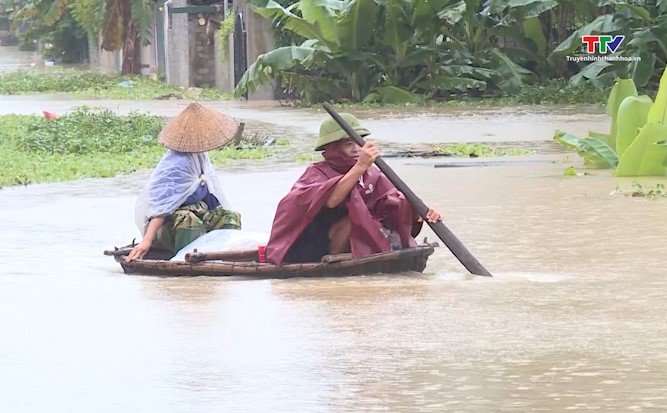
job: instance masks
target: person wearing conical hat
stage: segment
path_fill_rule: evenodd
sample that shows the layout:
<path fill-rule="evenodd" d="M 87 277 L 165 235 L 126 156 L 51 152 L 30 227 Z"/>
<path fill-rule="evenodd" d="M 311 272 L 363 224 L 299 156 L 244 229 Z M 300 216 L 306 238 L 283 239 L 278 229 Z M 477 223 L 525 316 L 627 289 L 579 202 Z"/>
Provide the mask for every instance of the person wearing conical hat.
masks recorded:
<path fill-rule="evenodd" d="M 423 222 L 404 196 L 373 163 L 379 154 L 377 147 L 369 141 L 362 148 L 348 135 L 333 118 L 329 117 L 321 125 L 315 151 L 323 151 L 324 160 L 310 165 L 279 204 L 275 215 L 269 240 L 265 248 L 266 260 L 274 264 L 306 262 L 320 262 L 324 255 L 351 252 L 354 258 L 392 250 L 417 246 L 414 239 L 421 230 Z M 361 136 L 367 136 L 371 133 L 350 113 L 340 113 L 341 117 Z M 431 223 L 441 219 L 440 214 L 430 207 L 426 217 Z"/>
<path fill-rule="evenodd" d="M 165 153 L 150 176 L 137 201 L 135 213 L 137 225 L 143 237 L 142 241 L 128 254 L 127 261 L 143 258 L 152 246 L 158 248 L 171 250 L 175 253 L 197 238 L 215 229 L 241 229 L 241 215 L 232 209 L 224 194 L 220 181 L 208 156 L 208 151 L 222 147 L 233 139 L 240 128 L 234 118 L 196 103 L 192 103 L 165 126 L 158 136 L 158 141 L 167 148 Z"/>

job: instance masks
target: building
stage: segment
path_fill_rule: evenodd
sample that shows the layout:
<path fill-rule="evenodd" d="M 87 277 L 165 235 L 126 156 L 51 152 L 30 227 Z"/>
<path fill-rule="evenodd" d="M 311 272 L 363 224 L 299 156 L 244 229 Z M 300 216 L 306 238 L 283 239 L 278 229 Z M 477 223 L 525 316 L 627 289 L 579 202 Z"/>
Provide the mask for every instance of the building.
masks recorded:
<path fill-rule="evenodd" d="M 163 76 L 167 83 L 185 88 L 192 87 L 213 87 L 225 92 L 233 92 L 234 88 L 249 65 L 260 55 L 273 49 L 273 36 L 270 24 L 262 17 L 253 12 L 243 0 L 165 0 L 159 0 L 155 6 L 153 14 L 152 41 L 150 45 L 138 48 L 136 59 L 144 76 L 153 73 Z M 90 62 L 91 67 L 107 71 L 120 71 L 122 59 L 122 51 L 108 52 L 100 50 L 100 40 L 91 39 Z M 221 47 L 219 27 L 226 17 L 231 15 L 234 19 L 234 30 L 228 36 L 226 47 Z M 274 99 L 274 90 L 270 84 L 246 96 L 249 100 Z"/>

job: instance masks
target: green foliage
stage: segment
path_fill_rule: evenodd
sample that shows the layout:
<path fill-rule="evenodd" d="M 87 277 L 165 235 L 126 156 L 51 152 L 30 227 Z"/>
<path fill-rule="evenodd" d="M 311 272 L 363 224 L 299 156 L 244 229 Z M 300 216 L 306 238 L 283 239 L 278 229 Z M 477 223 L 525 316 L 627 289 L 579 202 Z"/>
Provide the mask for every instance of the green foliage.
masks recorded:
<path fill-rule="evenodd" d="M 16 21 L 28 23 L 30 27 L 28 34 L 31 40 L 53 43 L 56 56 L 60 56 L 57 52 L 66 46 L 55 32 L 61 31 L 60 36 L 68 35 L 82 40 L 79 48 L 84 51 L 87 34 L 100 35 L 102 41 L 101 48 L 108 51 L 123 50 L 122 74 L 128 74 L 136 72 L 138 68 L 134 64 L 135 49 L 140 45 L 148 45 L 152 39 L 152 15 L 156 3 L 150 0 L 30 0 L 20 5 L 19 11 L 13 16 Z"/>
<path fill-rule="evenodd" d="M 272 0 L 252 0 L 248 3 L 254 11 L 273 22 L 275 26 L 304 39 L 300 44 L 292 42 L 260 56 L 247 70 L 236 89 L 236 95 L 240 96 L 273 79 L 280 79 L 284 92 L 295 94 L 298 99 L 308 102 L 327 100 L 391 104 L 416 103 L 429 99 L 443 99 L 458 95 L 477 94 L 489 89 L 514 90 L 537 78 L 527 65 L 535 66 L 545 59 L 546 47 L 544 36 L 537 33 L 536 20 L 526 24 L 526 34 L 511 28 L 521 19 L 532 18 L 555 7 L 554 0 L 533 0 L 506 2 L 491 2 L 492 8 L 480 0 L 450 2 L 446 0 L 418 1 L 394 0 L 383 2 L 371 0 L 355 0 L 348 2 L 301 0 L 287 8 Z M 518 45 L 513 47 L 499 46 L 495 39 L 501 36 L 505 39 L 515 39 Z"/>
<path fill-rule="evenodd" d="M 87 32 L 96 36 L 98 35 L 103 23 L 105 14 L 105 0 L 74 0 L 69 5 L 72 15 L 78 24 Z"/>
<path fill-rule="evenodd" d="M 46 71 L 16 71 L 0 73 L 0 94 L 51 93 L 59 93 L 63 92 L 98 98 L 117 99 L 154 99 L 167 96 L 174 96 L 182 98 L 196 98 L 202 100 L 216 100 L 227 99 L 231 97 L 215 89 L 204 89 L 200 94 L 196 94 L 194 90 L 185 90 L 175 86 L 169 85 L 161 81 L 154 81 L 144 76 L 119 76 L 115 74 L 106 74 L 95 72 L 70 69 L 57 69 L 53 68 Z M 132 82 L 122 87 L 127 81 Z"/>
<path fill-rule="evenodd" d="M 78 63 L 82 62 L 87 52 L 87 36 L 85 31 L 72 15 L 63 0 L 40 0 L 29 2 L 16 12 L 15 17 L 16 21 L 30 23 L 27 31 L 19 35 L 22 50 L 33 50 L 38 41 L 44 45 L 49 44 L 52 48 L 43 50 L 44 58 L 53 59 L 63 63 Z"/>
<path fill-rule="evenodd" d="M 573 85 L 562 79 L 551 79 L 535 84 L 527 84 L 515 89 L 510 93 L 501 93 L 496 99 L 498 103 L 515 104 L 593 104 L 604 105 L 608 99 L 605 89 L 598 88 L 590 84 Z"/>
<path fill-rule="evenodd" d="M 593 168 L 615 168 L 618 163 L 618 158 L 613 149 L 600 139 L 592 137 L 588 137 L 580 139 L 573 135 L 558 130 L 554 136 L 554 140 L 564 146 L 575 151 L 584 158 L 586 166 Z"/>
<path fill-rule="evenodd" d="M 167 119 L 140 113 L 132 113 L 127 116 L 120 116 L 109 110 L 92 110 L 88 108 L 79 108 L 71 113 L 50 120 L 41 116 L 27 115 L 10 115 L 0 116 L 0 162 L 4 166 L 0 172 L 0 185 L 12 185 L 69 180 L 87 177 L 110 177 L 120 173 L 128 173 L 137 169 L 154 167 L 166 149 L 156 141 L 157 136 Z M 270 155 L 269 149 L 263 148 L 261 139 L 243 137 L 240 149 L 230 146 L 209 152 L 213 164 L 221 165 L 232 159 L 261 159 Z"/>
<path fill-rule="evenodd" d="M 477 97 L 465 96 L 459 96 L 455 99 L 447 100 L 435 100 L 431 99 L 415 102 L 387 103 L 379 103 L 370 99 L 359 103 L 333 103 L 334 107 L 344 109 L 360 109 L 382 107 L 390 108 L 417 107 L 465 106 L 472 105 L 476 106 L 527 105 L 575 105 L 584 104 L 604 107 L 608 99 L 608 95 L 604 89 L 599 89 L 589 84 L 574 86 L 562 79 L 555 79 L 536 84 L 527 84 L 520 87 L 511 92 L 502 93 L 498 91 L 490 91 Z M 296 101 L 291 103 L 296 106 L 321 108 L 321 104 L 301 101 Z"/>
<path fill-rule="evenodd" d="M 88 38 L 72 19 L 63 19 L 58 22 L 53 29 L 41 36 L 39 40 L 44 44 L 50 44 L 54 46 L 51 50 L 44 49 L 41 54 L 44 58 L 67 64 L 74 64 L 81 63 L 86 59 L 88 52 Z"/>
<path fill-rule="evenodd" d="M 589 173 L 585 172 L 580 173 L 575 170 L 574 166 L 570 166 L 564 171 L 563 175 L 566 176 L 585 176 L 590 175 Z"/>
<path fill-rule="evenodd" d="M 639 88 L 653 88 L 658 68 L 664 67 L 667 56 L 667 9 L 664 2 L 628 2 L 608 0 L 386 0 L 314 1 L 310 0 L 249 0 L 253 10 L 272 22 L 278 34 L 277 49 L 262 55 L 251 65 L 236 89 L 236 95 L 240 96 L 271 80 L 277 81 L 281 89 L 281 94 L 305 104 L 333 101 L 343 103 L 415 104 L 427 100 L 447 100 L 486 95 L 512 96 L 527 90 L 526 85 L 535 85 L 536 90 L 552 79 L 568 79 L 570 90 L 585 89 L 594 91 L 593 102 L 618 78 L 631 78 Z M 641 61 L 593 62 L 568 62 L 565 57 L 579 55 L 583 34 L 622 34 L 626 36 L 618 55 L 625 58 L 641 57 Z M 570 93 L 544 86 L 544 93 L 553 93 L 554 99 L 531 98 L 546 101 L 585 100 L 585 94 Z M 520 98 L 530 102 L 530 94 Z"/>
<path fill-rule="evenodd" d="M 102 152 L 111 154 L 132 152 L 148 148 L 154 148 L 158 146 L 156 138 L 164 123 L 163 119 L 154 116 L 132 113 L 125 117 L 120 117 L 108 109 L 93 111 L 85 109 L 78 109 L 72 113 L 49 120 L 39 116 L 29 116 L 20 125 L 24 133 L 14 135 L 12 140 L 16 149 L 25 152 L 41 152 L 49 154 L 72 154 L 79 155 Z"/>
<path fill-rule="evenodd" d="M 643 95 L 641 96 L 629 96 L 625 98 L 619 106 L 617 113 L 617 119 L 616 152 L 621 157 L 635 139 L 641 127 L 646 124 L 649 111 L 653 103 L 649 96 Z"/>
<path fill-rule="evenodd" d="M 627 197 L 639 197 L 646 198 L 654 200 L 658 198 L 667 197 L 667 192 L 665 189 L 665 185 L 661 183 L 654 185 L 645 185 L 637 182 L 633 182 L 630 188 L 625 189 L 617 186 L 616 190 L 611 193 L 611 195 L 621 194 Z"/>
<path fill-rule="evenodd" d="M 464 143 L 460 143 L 458 144 L 440 147 L 435 150 L 435 154 L 444 154 L 452 156 L 465 157 L 484 157 L 507 156 L 518 156 L 530 154 L 531 152 L 527 150 L 519 148 L 504 149 L 500 148 L 494 148 L 487 145 L 470 144 Z"/>
<path fill-rule="evenodd" d="M 574 150 L 585 159 L 587 166 L 602 168 L 615 168 L 615 176 L 667 176 L 667 126 L 665 113 L 667 113 L 667 69 L 661 77 L 658 93 L 654 103 L 647 95 L 639 96 L 632 79 L 617 79 L 609 97 L 608 113 L 612 118 L 612 127 L 609 135 L 591 133 L 591 136 L 582 139 L 558 130 L 554 137 L 556 141 Z M 618 153 L 611 148 L 618 149 Z"/>
<path fill-rule="evenodd" d="M 235 14 L 232 12 L 228 12 L 227 16 L 224 19 L 220 24 L 220 27 L 218 31 L 218 35 L 220 40 L 220 49 L 222 53 L 223 59 L 226 59 L 228 50 L 229 36 L 234 32 L 235 26 Z"/>
<path fill-rule="evenodd" d="M 624 100 L 629 97 L 637 97 L 638 93 L 635 85 L 632 79 L 620 79 L 619 77 L 616 81 L 611 91 L 606 108 L 607 110 L 607 114 L 612 118 L 612 122 L 609 137 L 606 142 L 611 148 L 616 148 L 618 121 L 618 110 Z"/>
<path fill-rule="evenodd" d="M 665 143 L 667 140 L 667 125 L 660 123 L 648 123 L 639 129 L 639 132 L 631 144 L 620 158 L 618 167 L 616 171 L 616 176 L 665 176 L 667 173 L 665 162 L 667 159 L 667 147 Z"/>

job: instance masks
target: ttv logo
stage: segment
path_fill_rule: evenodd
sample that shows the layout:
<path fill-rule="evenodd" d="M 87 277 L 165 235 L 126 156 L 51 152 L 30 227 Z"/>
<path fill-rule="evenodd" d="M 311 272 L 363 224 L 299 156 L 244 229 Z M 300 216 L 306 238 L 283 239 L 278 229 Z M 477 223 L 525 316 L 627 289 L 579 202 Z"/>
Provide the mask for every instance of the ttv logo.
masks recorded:
<path fill-rule="evenodd" d="M 609 50 L 612 54 L 616 51 L 624 39 L 624 35 L 617 35 L 613 37 L 609 35 L 589 35 L 585 36 L 582 36 L 582 42 L 587 45 L 586 53 L 595 53 L 596 49 L 595 45 L 599 43 L 599 53 L 607 53 Z"/>

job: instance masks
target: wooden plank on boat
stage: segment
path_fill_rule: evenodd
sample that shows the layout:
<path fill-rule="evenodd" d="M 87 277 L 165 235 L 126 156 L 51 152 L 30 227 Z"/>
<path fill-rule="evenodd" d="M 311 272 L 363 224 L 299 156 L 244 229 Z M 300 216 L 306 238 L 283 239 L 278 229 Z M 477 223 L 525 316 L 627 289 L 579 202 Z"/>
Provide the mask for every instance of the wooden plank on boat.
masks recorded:
<path fill-rule="evenodd" d="M 241 261 L 258 260 L 258 249 L 250 249 L 248 250 L 237 250 L 221 252 L 200 252 L 194 251 L 185 255 L 185 261 L 193 264 L 205 261 Z"/>
<path fill-rule="evenodd" d="M 353 259 L 353 257 L 351 253 L 342 253 L 340 254 L 331 254 L 323 256 L 321 260 L 322 263 L 329 263 Z"/>

